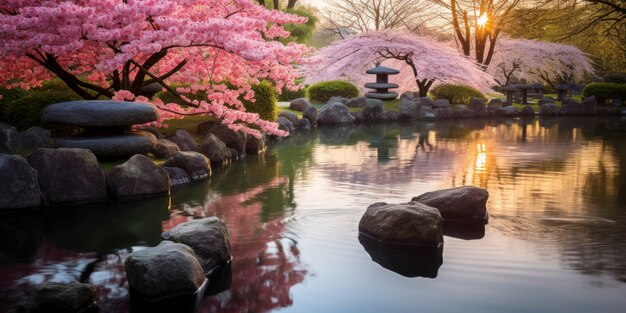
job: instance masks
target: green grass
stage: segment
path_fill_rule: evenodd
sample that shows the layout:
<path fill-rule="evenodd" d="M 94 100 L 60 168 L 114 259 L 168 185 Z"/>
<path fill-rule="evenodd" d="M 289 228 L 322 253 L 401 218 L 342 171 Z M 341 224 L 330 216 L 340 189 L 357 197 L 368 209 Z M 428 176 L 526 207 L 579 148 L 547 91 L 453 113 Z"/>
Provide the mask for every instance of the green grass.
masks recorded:
<path fill-rule="evenodd" d="M 172 135 L 178 129 L 184 129 L 192 133 L 196 132 L 197 128 L 197 125 L 203 122 L 215 120 L 215 118 L 209 116 L 194 115 L 190 116 L 187 116 L 182 119 L 171 119 L 164 122 L 164 124 L 168 125 L 168 128 L 160 128 L 159 131 L 165 136 Z"/>

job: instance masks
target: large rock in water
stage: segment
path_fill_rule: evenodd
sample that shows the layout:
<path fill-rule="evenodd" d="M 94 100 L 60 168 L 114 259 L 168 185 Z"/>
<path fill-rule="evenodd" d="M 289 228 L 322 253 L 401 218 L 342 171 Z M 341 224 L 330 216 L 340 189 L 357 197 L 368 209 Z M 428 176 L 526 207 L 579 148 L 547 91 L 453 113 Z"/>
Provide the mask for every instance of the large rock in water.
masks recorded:
<path fill-rule="evenodd" d="M 540 115 L 555 115 L 557 114 L 559 110 L 556 104 L 552 102 L 549 102 L 541 104 L 539 112 Z"/>
<path fill-rule="evenodd" d="M 212 164 L 228 164 L 231 160 L 231 154 L 230 150 L 225 143 L 220 140 L 216 136 L 212 134 L 208 134 L 204 139 L 200 147 L 200 152 L 208 158 Z"/>
<path fill-rule="evenodd" d="M 420 203 L 438 209 L 444 219 L 484 221 L 488 219 L 486 204 L 489 194 L 485 189 L 472 186 L 462 186 L 459 187 L 429 192 L 423 194 L 417 197 L 412 198 L 412 202 Z"/>
<path fill-rule="evenodd" d="M 186 245 L 169 241 L 162 241 L 158 246 L 147 248 L 131 253 L 125 261 L 125 266 L 130 290 L 146 300 L 153 301 L 175 296 L 186 295 L 192 294 L 199 290 L 206 280 L 203 270 L 192 248 Z"/>
<path fill-rule="evenodd" d="M 28 156 L 28 162 L 38 173 L 39 186 L 43 195 L 45 202 L 51 204 L 77 204 L 84 203 L 101 202 L 105 200 L 107 196 L 107 188 L 104 173 L 100 167 L 97 158 L 91 151 L 84 149 L 65 148 L 53 149 L 42 148 Z"/>
<path fill-rule="evenodd" d="M 181 168 L 186 171 L 189 176 L 194 180 L 199 180 L 207 178 L 211 175 L 211 171 L 210 162 L 205 156 L 199 153 L 190 151 L 180 151 L 173 156 L 164 163 L 163 166 L 168 167 L 176 167 Z"/>
<path fill-rule="evenodd" d="M 161 235 L 163 239 L 184 244 L 192 248 L 199 258 L 205 274 L 228 262 L 231 258 L 230 244 L 228 230 L 223 221 L 216 217 L 209 217 L 180 224 Z"/>
<path fill-rule="evenodd" d="M 36 170 L 31 167 L 25 158 L 17 155 L 8 155 L 0 154 L 0 211 L 7 209 L 16 209 L 34 207 L 41 205 L 41 194 L 38 182 L 38 178 Z"/>
<path fill-rule="evenodd" d="M 352 123 L 356 120 L 349 112 L 348 108 L 345 104 L 337 102 L 330 102 L 319 110 L 318 124 L 347 124 Z"/>
<path fill-rule="evenodd" d="M 303 118 L 309 120 L 311 126 L 313 127 L 317 127 L 318 117 L 318 112 L 317 108 L 313 106 L 308 106 L 303 112 Z"/>
<path fill-rule="evenodd" d="M 443 219 L 437 209 L 418 203 L 389 204 L 383 202 L 370 205 L 361 219 L 359 225 L 359 231 L 364 234 L 374 238 L 383 243 L 419 246 L 430 246 L 435 247 L 440 246 L 443 242 Z"/>
<path fill-rule="evenodd" d="M 114 127 L 127 126 L 146 123 L 154 121 L 159 117 L 155 106 L 145 103 L 105 100 L 80 100 L 53 104 L 44 109 L 41 119 L 43 123 L 62 124 L 87 127 Z"/>
<path fill-rule="evenodd" d="M 419 116 L 420 108 L 420 104 L 416 101 L 406 99 L 402 99 L 404 100 L 401 100 L 398 108 L 399 110 L 399 118 L 402 119 L 411 119 L 409 120 L 417 119 Z"/>
<path fill-rule="evenodd" d="M 279 116 L 276 121 L 279 129 L 284 131 L 288 133 L 288 135 L 292 135 L 295 131 L 295 127 L 293 123 L 288 119 L 282 116 Z"/>
<path fill-rule="evenodd" d="M 152 152 L 158 158 L 164 158 L 166 159 L 171 157 L 175 154 L 180 151 L 180 150 L 179 146 L 175 143 L 167 139 L 158 139 L 158 140 L 157 144 Z"/>
<path fill-rule="evenodd" d="M 279 117 L 283 117 L 290 121 L 294 126 L 298 123 L 298 115 L 292 112 L 288 111 L 280 111 L 277 116 L 279 119 Z"/>
<path fill-rule="evenodd" d="M 371 122 L 380 121 L 384 121 L 386 118 L 384 110 L 384 101 L 377 99 L 367 99 L 365 102 L 365 106 L 362 112 L 363 116 L 363 121 L 373 121 Z"/>
<path fill-rule="evenodd" d="M 225 125 L 218 121 L 208 121 L 202 123 L 198 125 L 197 130 L 198 133 L 203 136 L 207 136 L 209 134 L 213 134 L 223 142 L 230 148 L 234 148 L 237 152 L 239 156 L 244 156 L 246 153 L 246 145 L 247 137 L 245 133 L 232 130 Z"/>
<path fill-rule="evenodd" d="M 468 109 L 474 112 L 475 116 L 478 117 L 484 117 L 488 115 L 488 113 L 485 104 L 485 100 L 481 98 L 478 98 L 472 97 L 468 105 Z"/>
<path fill-rule="evenodd" d="M 167 139 L 174 143 L 178 146 L 180 151 L 199 151 L 199 146 L 198 144 L 187 130 L 181 129 L 176 130 L 174 135 L 166 137 Z"/>
<path fill-rule="evenodd" d="M 144 155 L 134 155 L 125 163 L 116 166 L 106 174 L 106 178 L 109 191 L 116 197 L 123 200 L 132 199 L 169 192 L 171 182 L 167 171 L 155 164 Z"/>
<path fill-rule="evenodd" d="M 247 136 L 246 147 L 246 153 L 252 155 L 256 155 L 261 153 L 266 150 L 266 146 L 264 136 L 262 136 L 258 138 L 254 136 L 250 135 L 251 136 Z"/>
<path fill-rule="evenodd" d="M 356 97 L 358 98 L 353 98 L 349 100 L 345 103 L 347 107 L 351 108 L 358 107 L 365 107 L 366 103 L 366 101 L 370 98 L 364 97 Z"/>
<path fill-rule="evenodd" d="M 171 185 L 172 187 L 180 185 L 186 184 L 192 181 L 191 177 L 189 176 L 185 170 L 177 167 L 163 167 L 168 173 L 169 178 L 170 176 Z"/>
<path fill-rule="evenodd" d="M 32 292 L 15 307 L 13 312 L 48 313 L 63 313 L 98 312 L 96 304 L 95 306 L 96 291 L 95 287 L 90 285 L 76 282 L 70 283 L 63 283 L 50 282 L 36 286 Z"/>
<path fill-rule="evenodd" d="M 87 136 L 60 137 L 55 139 L 56 146 L 63 148 L 78 148 L 91 150 L 96 156 L 100 157 L 109 158 L 126 157 L 130 155 L 151 153 L 158 143 L 156 138 L 153 134 L 146 132 L 138 131 L 119 135 L 112 135 L 92 137 Z"/>
<path fill-rule="evenodd" d="M 51 131 L 37 126 L 28 128 L 27 130 L 18 133 L 16 137 L 15 147 L 15 151 L 19 154 L 26 156 L 40 148 L 50 148 L 53 146 L 53 142 L 51 138 Z"/>

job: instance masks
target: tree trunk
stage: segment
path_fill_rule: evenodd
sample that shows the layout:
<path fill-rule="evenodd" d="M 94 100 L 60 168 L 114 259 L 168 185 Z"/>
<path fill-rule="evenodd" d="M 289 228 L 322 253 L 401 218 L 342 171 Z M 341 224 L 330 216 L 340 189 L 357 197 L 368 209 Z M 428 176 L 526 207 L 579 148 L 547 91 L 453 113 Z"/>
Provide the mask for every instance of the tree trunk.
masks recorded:
<path fill-rule="evenodd" d="M 277 10 L 280 10 L 280 7 L 279 0 L 273 0 L 273 8 Z"/>
<path fill-rule="evenodd" d="M 297 1 L 298 0 L 289 0 L 287 5 L 287 9 L 292 9 L 294 8 Z"/>

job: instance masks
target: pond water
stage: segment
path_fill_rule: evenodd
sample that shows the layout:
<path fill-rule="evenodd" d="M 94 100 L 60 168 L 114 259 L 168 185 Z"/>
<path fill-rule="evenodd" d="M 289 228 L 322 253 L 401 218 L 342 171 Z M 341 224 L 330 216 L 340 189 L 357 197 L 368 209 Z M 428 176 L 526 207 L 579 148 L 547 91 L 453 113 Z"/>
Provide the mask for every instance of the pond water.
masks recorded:
<path fill-rule="evenodd" d="M 217 215 L 229 225 L 233 257 L 228 289 L 202 299 L 198 312 L 446 312 L 623 312 L 626 300 L 626 121 L 618 118 L 565 118 L 539 120 L 482 120 L 327 128 L 295 136 L 274 145 L 263 157 L 248 157 L 227 167 L 216 169 L 210 180 L 173 190 L 171 196 L 124 204 L 75 208 L 46 213 L 3 217 L 0 226 L 0 306 L 19 298 L 37 284 L 49 281 L 85 281 L 97 286 L 101 312 L 129 312 L 129 298 L 123 259 L 132 251 L 159 243 L 161 232 L 191 219 Z M 427 191 L 472 184 L 489 190 L 488 208 L 491 220 L 483 227 L 462 228 L 446 224 L 442 255 L 395 255 L 359 241 L 357 225 L 366 207 L 375 202 L 404 202 Z"/>

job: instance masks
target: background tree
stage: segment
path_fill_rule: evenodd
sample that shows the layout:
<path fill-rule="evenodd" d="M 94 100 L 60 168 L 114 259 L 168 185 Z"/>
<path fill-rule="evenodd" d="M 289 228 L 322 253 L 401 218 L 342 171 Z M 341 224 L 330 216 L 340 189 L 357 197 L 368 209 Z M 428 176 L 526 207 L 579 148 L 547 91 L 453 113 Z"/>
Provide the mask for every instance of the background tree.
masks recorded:
<path fill-rule="evenodd" d="M 418 36 L 412 33 L 403 31 L 387 30 L 360 34 L 339 41 L 318 51 L 306 67 L 304 72 L 308 74 L 307 83 L 339 79 L 350 80 L 361 88 L 367 82 L 372 82 L 376 78 L 364 72 L 380 61 L 383 65 L 399 69 L 401 74 L 389 76 L 391 81 L 400 85 L 399 92 L 414 90 L 417 84 L 420 96 L 426 96 L 429 88 L 439 83 L 452 83 L 469 85 L 483 91 L 489 91 L 494 82 L 493 77 L 480 69 L 475 62 L 463 56 L 447 45 L 429 37 Z"/>
<path fill-rule="evenodd" d="M 493 75 L 501 85 L 508 85 L 513 78 L 518 81 L 523 80 L 530 82 L 540 80 L 554 88 L 558 85 L 568 82 L 582 82 L 593 73 L 593 68 L 586 54 L 576 47 L 559 43 L 546 42 L 524 39 L 514 39 L 503 37 L 499 40 L 493 60 L 489 66 L 487 72 Z"/>
<path fill-rule="evenodd" d="M 352 31 L 359 32 L 364 32 L 381 30 L 386 29 L 400 29 L 400 28 L 412 30 L 417 28 L 424 22 L 427 15 L 426 9 L 430 7 L 430 3 L 420 0 L 371 0 L 367 1 L 359 0 L 326 0 L 327 8 L 322 12 L 325 19 L 325 29 L 333 32 L 343 38 Z"/>
<path fill-rule="evenodd" d="M 271 39 L 289 36 L 281 25 L 306 22 L 304 18 L 276 11 L 270 11 L 247 0 L 199 0 L 182 2 L 173 0 L 115 1 L 51 1 L 11 0 L 0 4 L 0 85 L 27 89 L 55 76 L 59 78 L 84 99 L 108 98 L 144 101 L 149 100 L 140 96 L 142 88 L 154 82 L 183 101 L 185 108 L 173 103 L 153 102 L 161 112 L 160 120 L 194 114 L 215 116 L 232 129 L 245 131 L 258 137 L 260 132 L 246 125 L 253 125 L 272 134 L 282 135 L 276 124 L 259 119 L 258 114 L 246 113 L 240 97 L 249 100 L 253 98 L 251 84 L 258 84 L 260 79 L 271 79 L 279 90 L 284 86 L 295 89 L 294 79 L 298 76 L 293 67 L 309 49 L 304 46 L 293 43 L 286 45 Z M 180 93 L 206 93 L 206 99 L 191 101 Z M 189 87 L 177 88 L 182 84 Z"/>

